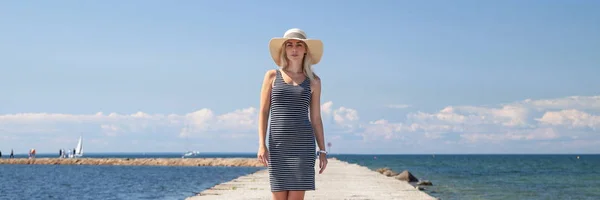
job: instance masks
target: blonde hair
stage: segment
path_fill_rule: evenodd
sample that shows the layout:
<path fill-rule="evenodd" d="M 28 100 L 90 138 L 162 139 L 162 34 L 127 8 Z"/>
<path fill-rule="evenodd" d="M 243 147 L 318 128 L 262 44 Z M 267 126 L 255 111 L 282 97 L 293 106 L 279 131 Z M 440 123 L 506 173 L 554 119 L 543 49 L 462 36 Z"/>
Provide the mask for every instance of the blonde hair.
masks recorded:
<path fill-rule="evenodd" d="M 310 55 L 310 51 L 307 46 L 308 45 L 304 44 L 306 51 L 303 60 L 302 64 L 302 68 L 304 73 L 311 81 L 314 80 L 314 79 L 316 75 L 312 68 L 312 58 Z M 285 52 L 285 47 L 287 42 L 284 42 L 280 51 L 280 66 L 283 70 L 284 69 L 288 66 L 287 57 L 286 50 Z"/>

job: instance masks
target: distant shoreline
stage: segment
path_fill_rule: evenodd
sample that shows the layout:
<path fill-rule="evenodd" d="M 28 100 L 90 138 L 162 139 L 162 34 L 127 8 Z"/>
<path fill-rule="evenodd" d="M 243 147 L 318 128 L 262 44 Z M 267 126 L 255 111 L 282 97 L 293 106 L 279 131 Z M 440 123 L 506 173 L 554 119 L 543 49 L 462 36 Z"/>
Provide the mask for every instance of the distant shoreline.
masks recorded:
<path fill-rule="evenodd" d="M 442 155 L 458 155 L 462 156 L 467 155 L 517 155 L 515 156 L 533 155 L 537 156 L 542 155 L 600 155 L 600 152 L 596 153 L 333 153 L 333 152 L 329 154 L 332 156 L 346 156 L 344 155 L 353 156 L 419 156 Z M 94 156 L 119 155 L 129 155 L 133 156 L 146 155 L 159 155 L 180 156 L 184 154 L 181 152 L 85 152 L 85 157 L 92 156 L 90 157 L 100 158 Z M 208 155 L 212 157 L 219 155 L 234 155 L 255 156 L 257 152 L 201 152 L 202 155 Z M 58 152 L 40 152 L 38 151 L 37 155 L 47 157 L 58 157 Z M 2 159 L 7 158 L 10 152 L 8 151 L 2 151 Z M 17 156 L 27 156 L 27 153 L 18 152 L 13 155 Z"/>
<path fill-rule="evenodd" d="M 214 166 L 237 167 L 263 167 L 263 165 L 255 159 L 249 158 L 31 158 L 33 159 L 25 158 L 16 158 L 12 159 L 4 158 L 0 160 L 0 165 L 110 165 L 133 166 Z"/>

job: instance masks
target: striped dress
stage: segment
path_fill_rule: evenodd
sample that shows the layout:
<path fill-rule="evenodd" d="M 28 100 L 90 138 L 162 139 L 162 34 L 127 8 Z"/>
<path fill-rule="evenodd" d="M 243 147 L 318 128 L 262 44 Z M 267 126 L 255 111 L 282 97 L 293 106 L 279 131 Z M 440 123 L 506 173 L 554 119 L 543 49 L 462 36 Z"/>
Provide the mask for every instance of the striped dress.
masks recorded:
<path fill-rule="evenodd" d="M 269 163 L 268 167 L 271 191 L 298 190 L 315 190 L 315 173 L 314 169 L 316 157 L 315 137 L 313 133 L 313 128 L 309 118 L 309 107 L 311 99 L 311 95 L 310 80 L 307 78 L 300 84 L 296 86 L 285 82 L 279 69 L 277 73 L 271 93 L 271 116 L 269 128 L 268 144 L 269 152 Z"/>

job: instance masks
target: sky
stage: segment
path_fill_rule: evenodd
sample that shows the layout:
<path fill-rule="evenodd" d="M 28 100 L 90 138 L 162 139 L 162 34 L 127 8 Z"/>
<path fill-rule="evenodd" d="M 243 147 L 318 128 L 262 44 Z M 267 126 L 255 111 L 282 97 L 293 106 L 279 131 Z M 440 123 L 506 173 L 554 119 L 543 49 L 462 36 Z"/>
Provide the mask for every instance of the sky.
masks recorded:
<path fill-rule="evenodd" d="M 80 135 L 84 138 L 84 152 L 183 152 L 191 149 L 206 152 L 256 152 L 258 148 L 258 114 L 260 89 L 265 72 L 277 68 L 269 54 L 267 41 L 291 28 L 301 28 L 311 38 L 321 39 L 324 44 L 323 59 L 313 68 L 322 80 L 321 105 L 326 141 L 331 143 L 330 153 L 384 154 L 575 153 L 600 153 L 600 11 L 600 2 L 588 0 L 566 1 L 551 0 L 515 1 L 351 1 L 134 1 L 6 1 L 0 5 L 0 152 L 24 153 L 33 147 L 40 153 L 57 153 L 59 149 L 74 148 Z"/>

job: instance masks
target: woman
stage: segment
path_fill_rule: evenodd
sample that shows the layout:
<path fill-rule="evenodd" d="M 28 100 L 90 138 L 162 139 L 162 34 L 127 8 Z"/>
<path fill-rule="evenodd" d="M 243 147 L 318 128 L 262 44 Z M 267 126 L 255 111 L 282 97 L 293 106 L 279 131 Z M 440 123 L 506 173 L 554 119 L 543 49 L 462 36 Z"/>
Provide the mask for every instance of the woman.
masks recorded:
<path fill-rule="evenodd" d="M 280 69 L 266 71 L 263 81 L 260 100 L 259 126 L 259 148 L 257 156 L 260 162 L 268 166 L 270 183 L 273 199 L 279 200 L 304 199 L 305 190 L 315 190 L 315 138 L 317 140 L 320 174 L 325 170 L 327 163 L 323 128 L 320 107 L 321 81 L 312 70 L 312 66 L 320 61 L 324 47 L 320 40 L 312 39 L 307 39 L 306 35 L 302 30 L 293 28 L 287 31 L 282 38 L 271 38 L 269 45 L 271 56 Z M 267 124 L 270 114 L 271 120 L 269 126 L 269 141 L 268 148 L 265 144 Z"/>

